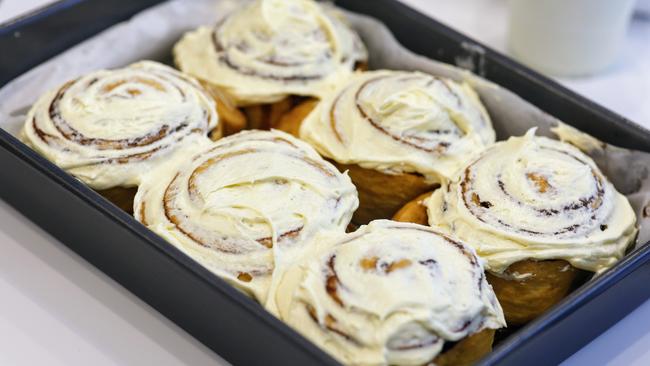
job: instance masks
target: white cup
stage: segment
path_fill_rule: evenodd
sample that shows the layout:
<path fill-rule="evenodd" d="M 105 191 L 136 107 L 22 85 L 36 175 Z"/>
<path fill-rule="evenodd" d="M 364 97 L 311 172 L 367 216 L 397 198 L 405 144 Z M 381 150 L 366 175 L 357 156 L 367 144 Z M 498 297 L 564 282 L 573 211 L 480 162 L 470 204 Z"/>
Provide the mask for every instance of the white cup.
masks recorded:
<path fill-rule="evenodd" d="M 620 52 L 635 0 L 510 0 L 509 47 L 515 58 L 541 72 L 559 76 L 582 76 L 592 74 L 602 70 L 614 62 Z"/>

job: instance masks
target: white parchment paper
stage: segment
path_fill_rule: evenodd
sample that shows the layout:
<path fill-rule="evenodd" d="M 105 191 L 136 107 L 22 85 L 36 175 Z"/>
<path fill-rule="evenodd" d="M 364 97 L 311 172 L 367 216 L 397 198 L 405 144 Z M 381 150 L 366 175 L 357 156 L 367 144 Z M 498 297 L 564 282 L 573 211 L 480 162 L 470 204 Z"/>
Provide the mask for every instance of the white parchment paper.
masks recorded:
<path fill-rule="evenodd" d="M 641 228 L 637 244 L 644 244 L 650 240 L 650 154 L 618 148 L 601 142 L 567 126 L 509 91 L 466 70 L 419 56 L 402 47 L 382 23 L 372 18 L 357 14 L 347 13 L 352 26 L 359 32 L 369 50 L 371 69 L 417 70 L 468 82 L 475 87 L 490 114 L 500 139 L 523 134 L 530 128 L 537 127 L 539 135 L 562 139 L 572 143 L 582 149 L 592 157 L 606 176 L 613 182 L 617 189 L 628 197 L 634 208 Z M 172 0 L 141 12 L 128 21 L 117 24 L 15 79 L 0 90 L 0 127 L 17 136 L 32 103 L 44 92 L 68 80 L 97 69 L 121 67 L 133 62 L 145 59 L 171 62 L 171 48 L 183 33 L 202 25 L 214 24 L 241 3 L 234 0 Z M 473 45 L 466 45 L 470 54 L 479 56 L 458 59 L 457 64 L 474 69 L 481 74 L 481 48 Z"/>

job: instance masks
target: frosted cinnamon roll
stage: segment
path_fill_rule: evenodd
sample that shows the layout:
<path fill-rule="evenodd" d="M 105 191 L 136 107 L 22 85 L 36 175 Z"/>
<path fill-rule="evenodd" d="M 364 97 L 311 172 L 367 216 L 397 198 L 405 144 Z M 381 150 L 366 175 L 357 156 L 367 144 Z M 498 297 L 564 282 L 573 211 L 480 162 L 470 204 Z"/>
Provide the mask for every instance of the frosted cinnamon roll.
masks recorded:
<path fill-rule="evenodd" d="M 366 63 L 367 56 L 365 48 L 358 37 L 345 22 L 342 15 L 333 8 L 310 0 L 257 0 L 242 6 L 213 27 L 202 27 L 186 34 L 174 47 L 175 62 L 181 70 L 200 79 L 214 87 L 216 99 L 222 109 L 234 114 L 238 107 L 246 106 L 233 124 L 233 131 L 243 128 L 263 128 L 274 127 L 287 112 L 304 101 L 320 97 L 334 86 L 347 78 L 355 69 Z"/>
<path fill-rule="evenodd" d="M 343 363 L 350 365 L 424 365 L 432 362 L 439 365 L 471 365 L 491 350 L 494 329 L 505 326 L 502 311 L 489 284 L 486 282 L 482 263 L 471 248 L 456 240 L 425 226 L 378 219 L 350 234 L 324 234 L 319 237 L 317 250 L 309 255 L 306 260 L 286 271 L 275 294 L 279 317 Z"/>
<path fill-rule="evenodd" d="M 355 188 L 347 176 L 325 161 L 307 144 L 279 131 L 244 131 L 206 146 L 201 146 L 186 156 L 180 156 L 177 162 L 152 172 L 139 188 L 135 201 L 135 216 L 139 221 L 210 270 L 264 304 L 274 276 L 281 268 L 282 264 L 290 262 L 309 246 L 315 234 L 321 230 L 335 230 L 344 231 L 358 202 Z"/>
<path fill-rule="evenodd" d="M 120 69 L 96 71 L 67 82 L 41 96 L 29 112 L 22 133 L 22 139 L 39 153 L 100 193 L 104 191 L 117 202 L 126 201 L 120 205 L 132 211 L 132 196 L 135 191 L 128 188 L 138 186 L 143 174 L 168 157 L 185 140 L 204 139 L 210 131 L 217 137 L 221 134 L 214 102 L 195 80 L 186 76 L 167 66 L 152 61 L 142 61 Z"/>
<path fill-rule="evenodd" d="M 326 99 L 304 121 L 300 130 L 300 137 L 314 146 L 322 155 L 335 161 L 341 169 L 349 170 L 350 176 L 359 189 L 360 199 L 360 208 L 355 215 L 355 221 L 364 222 L 376 218 L 391 217 L 403 204 L 434 187 L 442 180 L 450 177 L 476 154 L 495 141 L 495 134 L 489 117 L 477 95 L 469 85 L 417 72 L 385 71 L 376 71 L 358 74 Z"/>
<path fill-rule="evenodd" d="M 622 258 L 637 235 L 636 218 L 627 198 L 619 193 L 601 172 L 592 160 L 573 146 L 543 137 L 535 137 L 532 129 L 524 137 L 513 137 L 492 147 L 471 163 L 453 180 L 435 192 L 425 201 L 429 223 L 460 238 L 475 248 L 478 254 L 485 259 L 490 281 L 503 307 L 509 324 L 521 324 L 533 319 L 566 295 L 578 270 L 601 273 Z"/>

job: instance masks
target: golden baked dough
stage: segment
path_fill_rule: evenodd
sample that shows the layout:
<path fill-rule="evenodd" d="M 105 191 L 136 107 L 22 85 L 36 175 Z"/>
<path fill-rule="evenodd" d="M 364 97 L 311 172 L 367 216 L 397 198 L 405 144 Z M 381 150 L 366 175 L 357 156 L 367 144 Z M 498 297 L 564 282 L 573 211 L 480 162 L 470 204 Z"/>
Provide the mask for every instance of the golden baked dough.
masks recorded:
<path fill-rule="evenodd" d="M 356 71 L 367 71 L 369 70 L 369 66 L 367 61 L 360 61 L 356 63 L 355 68 Z"/>
<path fill-rule="evenodd" d="M 299 133 L 302 122 L 318 104 L 318 99 L 307 99 L 297 104 L 287 113 L 281 117 L 273 127 L 288 133 L 295 137 L 299 137 Z"/>
<path fill-rule="evenodd" d="M 460 341 L 450 349 L 437 356 L 434 360 L 434 364 L 437 366 L 467 366 L 475 364 L 478 361 L 491 352 L 493 343 L 495 330 L 487 328 L 479 332 L 475 333 Z"/>
<path fill-rule="evenodd" d="M 267 130 L 271 128 L 274 128 L 283 117 L 294 108 L 296 98 L 289 96 L 276 102 L 265 104 L 258 104 L 242 107 L 243 113 L 247 116 L 248 122 L 246 128 L 249 129 L 258 129 Z"/>
<path fill-rule="evenodd" d="M 428 225 L 428 220 L 427 209 L 423 202 L 427 198 L 433 193 L 431 192 L 427 192 L 417 197 L 405 205 L 391 218 L 395 221 L 405 222 L 409 222 L 424 225 Z"/>
<path fill-rule="evenodd" d="M 511 325 L 523 325 L 541 315 L 565 297 L 569 293 L 579 271 L 564 260 L 547 260 L 543 261 L 525 260 L 511 264 L 500 276 L 487 272 L 487 280 L 492 286 L 503 308 L 507 323 Z M 521 279 L 516 278 L 523 275 Z"/>
<path fill-rule="evenodd" d="M 202 86 L 206 89 L 216 102 L 216 106 L 223 132 L 223 136 L 228 136 L 246 129 L 261 129 L 266 130 L 271 128 L 278 129 L 298 137 L 302 120 L 317 106 L 318 100 L 313 98 L 287 97 L 277 102 L 266 104 L 259 104 L 238 108 L 227 93 L 210 83 L 202 82 Z M 215 141 L 221 137 L 221 130 L 211 134 L 211 138 Z"/>
<path fill-rule="evenodd" d="M 114 187 L 104 190 L 98 190 L 97 192 L 105 198 L 123 210 L 130 214 L 133 214 L 133 208 L 134 198 L 137 192 L 137 187 Z"/>
<path fill-rule="evenodd" d="M 369 222 L 374 219 L 387 218 L 392 217 L 400 208 L 406 202 L 408 202 L 418 196 L 435 188 L 439 184 L 428 184 L 423 177 L 415 174 L 407 173 L 392 175 L 385 174 L 375 170 L 363 168 L 357 165 L 351 165 L 334 163 L 342 172 L 347 171 L 350 177 L 358 190 L 360 205 L 353 217 L 353 221 L 358 224 L 364 224 Z"/>
<path fill-rule="evenodd" d="M 204 81 L 200 81 L 205 90 L 212 96 L 216 104 L 217 113 L 218 113 L 223 136 L 228 136 L 238 132 L 246 128 L 247 124 L 246 116 L 238 109 L 231 97 L 217 87 L 210 83 Z M 211 135 L 211 138 L 216 141 L 219 137 L 215 135 Z"/>
<path fill-rule="evenodd" d="M 265 122 L 264 109 L 264 105 L 260 104 L 248 106 L 242 108 L 243 112 L 246 116 L 247 120 L 247 129 L 268 129 L 268 125 Z"/>
<path fill-rule="evenodd" d="M 294 97 L 287 97 L 277 102 L 272 103 L 268 107 L 266 122 L 267 128 L 273 128 L 283 116 L 291 110 L 295 106 Z"/>

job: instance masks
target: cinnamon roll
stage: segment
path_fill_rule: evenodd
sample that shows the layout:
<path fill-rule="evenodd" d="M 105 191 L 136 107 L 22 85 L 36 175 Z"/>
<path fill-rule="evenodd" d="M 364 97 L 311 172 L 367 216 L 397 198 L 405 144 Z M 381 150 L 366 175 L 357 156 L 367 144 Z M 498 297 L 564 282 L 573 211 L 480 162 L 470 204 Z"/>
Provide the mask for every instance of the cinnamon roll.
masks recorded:
<path fill-rule="evenodd" d="M 355 188 L 347 176 L 325 161 L 307 144 L 279 131 L 244 131 L 205 146 L 199 146 L 185 156 L 179 155 L 177 161 L 151 173 L 140 186 L 135 199 L 135 218 L 205 267 L 264 304 L 275 274 L 308 248 L 315 234 L 321 230 L 344 231 L 358 202 Z"/>
<path fill-rule="evenodd" d="M 174 47 L 175 62 L 181 70 L 202 80 L 217 89 L 217 102 L 231 114 L 237 106 L 242 108 L 246 123 L 236 128 L 274 128 L 280 117 L 307 99 L 318 98 L 350 75 L 355 68 L 365 66 L 367 53 L 357 34 L 348 26 L 340 13 L 333 8 L 310 0 L 257 0 L 242 6 L 213 27 L 202 27 L 186 34 Z"/>
<path fill-rule="evenodd" d="M 490 148 L 468 165 L 449 184 L 445 184 L 425 201 L 429 223 L 457 237 L 471 245 L 486 262 L 488 277 L 503 307 L 509 324 L 522 324 L 536 317 L 563 298 L 568 293 L 579 270 L 600 273 L 609 268 L 622 258 L 637 234 L 636 217 L 627 199 L 615 189 L 590 158 L 571 145 L 543 137 L 535 137 L 533 129 L 523 137 L 513 137 Z"/>
<path fill-rule="evenodd" d="M 491 351 L 494 330 L 505 326 L 502 310 L 490 286 L 486 281 L 482 264 L 471 247 L 425 226 L 378 219 L 350 234 L 325 233 L 318 237 L 319 246 L 302 262 L 296 264 L 286 271 L 278 286 L 275 310 L 279 317 L 344 364 L 353 365 L 422 365 L 432 363 L 443 365 L 470 365 Z"/>
<path fill-rule="evenodd" d="M 300 137 L 314 146 L 322 155 L 335 161 L 341 169 L 347 170 L 359 190 L 360 207 L 353 220 L 363 223 L 372 219 L 390 217 L 405 203 L 436 186 L 443 180 L 451 176 L 477 153 L 495 141 L 495 134 L 489 117 L 477 95 L 469 85 L 417 72 L 385 71 L 376 71 L 358 74 L 326 99 L 305 119 L 300 130 Z"/>
<path fill-rule="evenodd" d="M 196 81 L 167 66 L 152 61 L 142 61 L 120 69 L 96 71 L 67 82 L 41 96 L 29 112 L 22 133 L 22 139 L 36 151 L 86 184 L 111 198 L 123 208 L 132 210 L 133 187 L 138 185 L 143 174 L 167 158 L 184 142 L 206 139 L 207 133 L 212 132 L 217 138 L 220 134 L 220 127 L 214 101 Z"/>

